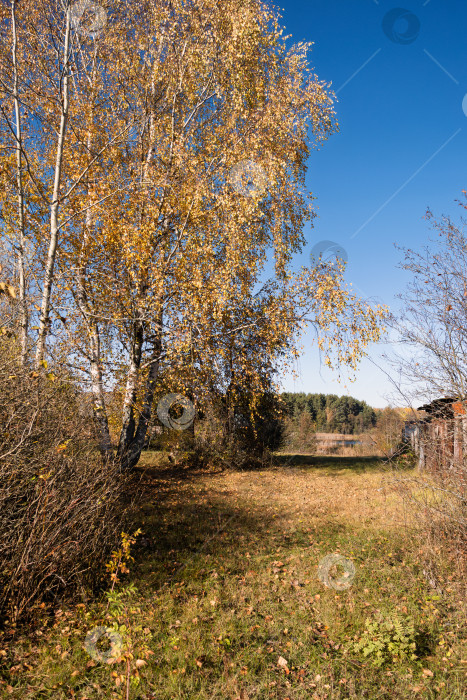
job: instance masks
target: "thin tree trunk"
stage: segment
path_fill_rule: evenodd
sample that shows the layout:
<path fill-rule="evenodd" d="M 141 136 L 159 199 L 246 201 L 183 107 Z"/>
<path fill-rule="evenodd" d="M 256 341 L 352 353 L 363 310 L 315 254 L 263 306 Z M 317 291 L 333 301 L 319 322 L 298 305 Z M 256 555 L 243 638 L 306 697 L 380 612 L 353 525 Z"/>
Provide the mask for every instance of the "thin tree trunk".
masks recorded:
<path fill-rule="evenodd" d="M 99 330 L 97 325 L 94 321 L 92 322 L 90 343 L 91 347 L 91 376 L 93 399 L 93 413 L 95 422 L 99 435 L 100 450 L 103 457 L 107 457 L 111 451 L 111 442 L 103 388 Z"/>
<path fill-rule="evenodd" d="M 229 349 L 229 384 L 227 388 L 226 395 L 227 419 L 227 432 L 229 437 L 233 434 L 234 430 L 234 411 L 233 398 L 234 394 L 233 390 L 234 384 L 233 361 L 233 357 L 232 342 L 230 342 Z"/>
<path fill-rule="evenodd" d="M 125 468 L 129 448 L 134 437 L 135 429 L 135 425 L 134 408 L 136 399 L 138 378 L 141 364 L 143 337 L 143 327 L 141 321 L 135 321 L 133 325 L 133 335 L 130 362 L 122 412 L 122 426 L 117 453 L 122 468 Z"/>
<path fill-rule="evenodd" d="M 103 457 L 107 457 L 111 450 L 111 443 L 107 412 L 105 403 L 103 386 L 100 332 L 99 326 L 89 306 L 85 286 L 85 271 L 84 266 L 80 264 L 77 280 L 77 304 L 81 314 L 86 324 L 89 335 L 89 340 L 91 375 L 91 387 L 93 398 L 93 414 L 95 423 L 99 437 L 99 447 Z"/>
<path fill-rule="evenodd" d="M 111 448 L 111 443 L 108 420 L 104 396 L 102 369 L 102 364 L 100 334 L 99 326 L 95 316 L 87 303 L 87 298 L 85 293 L 84 282 L 85 271 L 82 267 L 79 272 L 83 274 L 80 278 L 84 295 L 84 301 L 89 311 L 88 316 L 90 331 L 90 348 L 91 382 L 93 397 L 93 410 L 94 420 L 98 431 L 101 455 L 105 458 L 110 454 Z M 85 233 L 85 246 L 91 231 L 92 223 L 92 215 L 91 206 L 89 206 L 86 212 Z M 91 130 L 88 132 L 87 143 L 88 152 L 91 156 L 92 148 L 92 135 Z M 93 119 L 91 115 L 91 128 Z"/>
<path fill-rule="evenodd" d="M 151 413 L 154 390 L 153 384 L 158 376 L 159 364 L 161 329 L 161 323 L 158 327 L 159 340 L 154 343 L 152 362 L 150 368 L 143 408 L 137 427 L 135 422 L 134 409 L 142 356 L 142 349 L 144 338 L 144 328 L 142 320 L 137 318 L 134 322 L 134 334 L 124 402 L 123 406 L 122 425 L 117 453 L 122 470 L 133 468 L 138 461 L 143 447 Z M 143 162 L 140 185 L 144 187 L 148 185 L 149 169 L 153 155 L 154 125 L 154 109 L 151 109 L 150 115 L 149 138 L 149 147 Z M 150 92 L 152 104 L 154 103 L 155 89 L 155 79 L 153 75 Z M 144 217 L 144 209 L 141 205 L 139 215 L 139 225 L 142 226 Z M 141 281 L 138 292 L 138 297 L 143 295 L 144 285 Z"/>
<path fill-rule="evenodd" d="M 147 379 L 142 409 L 136 430 L 134 430 L 135 425 L 134 416 L 132 413 L 133 423 L 133 434 L 129 442 L 127 443 L 125 451 L 121 453 L 120 460 L 120 466 L 122 470 L 131 469 L 135 467 L 139 460 L 143 449 L 148 429 L 152 414 L 155 388 L 159 373 L 162 342 L 162 317 L 159 318 L 159 329 L 158 336 L 154 342 L 150 368 Z"/>
<path fill-rule="evenodd" d="M 23 368 L 27 365 L 28 355 L 28 314 L 24 259 L 25 251 L 25 208 L 24 203 L 22 141 L 21 118 L 18 87 L 19 81 L 18 75 L 17 52 L 16 0 L 11 0 L 12 34 L 12 59 L 14 75 L 13 90 L 16 132 L 16 170 L 18 213 L 19 239 L 17 249 L 17 255 L 19 286 L 20 325 L 21 331 L 20 335 L 21 351 L 21 364 Z"/>
<path fill-rule="evenodd" d="M 68 118 L 69 102 L 68 92 L 69 84 L 69 71 L 71 20 L 70 8 L 67 13 L 64 51 L 62 108 L 56 154 L 52 200 L 50 210 L 50 238 L 44 278 L 38 335 L 35 360 L 35 366 L 37 370 L 44 358 L 46 340 L 50 324 L 50 303 L 58 239 L 58 228 L 59 202 L 63 159 L 65 137 Z"/>

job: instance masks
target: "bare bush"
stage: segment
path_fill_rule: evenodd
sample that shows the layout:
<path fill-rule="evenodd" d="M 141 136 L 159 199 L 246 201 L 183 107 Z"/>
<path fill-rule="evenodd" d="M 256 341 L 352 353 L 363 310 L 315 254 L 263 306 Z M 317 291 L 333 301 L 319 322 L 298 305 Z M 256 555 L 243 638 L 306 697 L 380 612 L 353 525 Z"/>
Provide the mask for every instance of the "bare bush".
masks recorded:
<path fill-rule="evenodd" d="M 467 548 L 467 470 L 465 462 L 454 464 L 448 469 L 443 459 L 438 470 L 406 472 L 404 455 L 396 461 L 393 480 L 406 504 L 412 520 L 419 534 L 420 552 L 423 573 L 432 588 L 441 588 L 443 580 L 456 588 L 461 596 L 465 596 L 467 592 L 467 563 L 465 555 Z"/>
<path fill-rule="evenodd" d="M 393 318 L 391 325 L 397 332 L 402 351 L 396 356 L 395 363 L 400 378 L 394 383 L 405 403 L 418 407 L 423 402 L 427 410 L 423 419 L 415 412 L 413 423 L 419 435 L 417 448 L 420 468 L 413 474 L 395 473 L 399 488 L 413 510 L 414 519 L 421 527 L 421 545 L 427 549 L 428 561 L 432 561 L 428 543 L 433 543 L 432 552 L 440 549 L 452 553 L 451 563 L 465 572 L 465 555 L 467 538 L 466 497 L 467 463 L 467 368 L 466 359 L 467 337 L 465 321 L 467 310 L 467 251 L 466 220 L 462 216 L 458 224 L 446 216 L 437 221 L 429 210 L 427 216 L 437 234 L 421 252 L 403 248 L 404 260 L 400 267 L 412 276 L 405 292 L 399 296 L 402 302 L 399 316 Z M 467 209 L 467 194 L 466 198 L 458 204 Z"/>
<path fill-rule="evenodd" d="M 27 617 L 36 602 L 53 600 L 59 597 L 70 598 L 98 583 L 105 561 L 118 542 L 122 528 L 128 521 L 132 510 L 130 501 L 125 496 L 125 480 L 111 461 L 103 462 L 96 448 L 96 440 L 89 427 L 92 423 L 84 410 L 82 397 L 72 384 L 51 373 L 27 372 L 20 369 L 17 351 L 12 341 L 2 340 L 0 344 L 0 422 L 0 613 L 15 619 Z"/>
<path fill-rule="evenodd" d="M 376 425 L 371 431 L 369 436 L 379 454 L 384 456 L 389 459 L 404 451 L 405 447 L 402 443 L 402 436 L 404 423 L 404 419 L 399 410 L 389 407 L 389 406 L 378 411 Z"/>
<path fill-rule="evenodd" d="M 191 441 L 194 464 L 219 467 L 223 469 L 243 469 L 260 468 L 270 463 L 276 439 L 275 431 L 276 427 L 274 416 L 269 415 L 267 410 L 262 414 L 255 414 L 252 419 L 245 410 L 231 415 L 227 412 L 220 402 L 214 402 L 205 407 L 202 420 L 197 420 Z"/>

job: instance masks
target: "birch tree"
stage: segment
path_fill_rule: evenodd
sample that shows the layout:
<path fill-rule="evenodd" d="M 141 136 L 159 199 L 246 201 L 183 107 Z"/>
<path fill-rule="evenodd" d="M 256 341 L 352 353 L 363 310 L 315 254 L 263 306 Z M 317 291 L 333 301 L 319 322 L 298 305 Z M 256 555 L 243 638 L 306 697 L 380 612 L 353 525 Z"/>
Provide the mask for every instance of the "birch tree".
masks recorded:
<path fill-rule="evenodd" d="M 265 365 L 272 366 L 291 351 L 299 329 L 307 320 L 320 329 L 319 343 L 337 348 L 338 362 L 354 365 L 370 341 L 377 339 L 382 310 L 373 310 L 344 291 L 339 278 L 328 272 L 291 274 L 292 257 L 304 247 L 303 225 L 313 220 L 313 196 L 305 187 L 306 159 L 337 128 L 330 89 L 313 74 L 308 62 L 309 44 L 287 45 L 277 12 L 259 0 L 192 0 L 107 2 L 105 28 L 95 7 L 90 32 L 79 32 L 73 6 L 26 0 L 20 4 L 23 81 L 24 108 L 30 115 L 27 144 L 22 146 L 30 194 L 27 208 L 39 261 L 36 278 L 41 300 L 35 362 L 38 367 L 47 355 L 63 361 L 81 384 L 92 389 L 102 452 L 111 451 L 105 389 L 122 386 L 121 423 L 117 454 L 122 469 L 132 468 L 139 459 L 152 413 L 155 391 L 163 369 L 180 366 L 190 343 L 196 342 L 205 367 L 226 363 L 226 350 L 216 333 L 228 332 L 235 383 L 241 375 L 242 362 L 248 364 L 255 389 L 260 390 L 259 374 L 251 361 L 252 343 L 259 337 Z M 252 301 L 269 257 L 273 259 L 275 280 L 260 304 Z M 10 100 L 14 91 L 9 82 L 4 91 Z"/>
<path fill-rule="evenodd" d="M 304 189 L 305 161 L 310 149 L 334 130 L 331 96 L 307 67 L 307 46 L 299 45 L 286 50 L 276 16 L 259 2 L 220 4 L 214 2 L 203 3 L 139 6 L 145 23 L 140 28 L 132 14 L 131 43 L 125 69 L 126 102 L 134 115 L 131 121 L 142 126 L 122 154 L 113 156 L 114 166 L 105 180 L 97 184 L 96 199 L 102 199 L 123 180 L 129 185 L 112 207 L 99 210 L 102 249 L 106 260 L 106 283 L 99 302 L 102 316 L 112 313 L 105 300 L 118 300 L 118 312 L 114 307 L 112 320 L 126 356 L 121 431 L 117 453 L 123 467 L 132 467 L 139 458 L 147 428 L 161 360 L 175 364 L 186 348 L 189 321 L 195 317 L 203 339 L 227 308 L 233 287 L 240 303 L 247 300 L 265 264 L 269 250 L 273 252 L 277 279 L 286 282 L 288 264 L 304 243 L 303 224 L 312 218 L 311 197 Z M 336 343 L 339 336 L 338 322 L 351 298 L 332 294 L 330 276 L 327 285 L 313 289 L 321 327 L 336 321 Z M 341 360 L 351 362 L 355 349 L 376 338 L 377 315 L 365 317 L 370 309 L 361 307 L 351 326 L 356 344 L 342 349 Z M 251 173 L 255 176 L 251 193 L 241 178 Z M 290 305 L 291 294 L 279 298 Z M 283 321 L 284 332 L 292 327 Z M 140 49 L 132 55 L 133 45 Z"/>
<path fill-rule="evenodd" d="M 43 363 L 46 355 L 46 341 L 51 329 L 55 269 L 60 249 L 60 239 L 69 223 L 67 208 L 74 193 L 85 181 L 88 173 L 99 166 L 99 151 L 90 160 L 87 143 L 79 135 L 84 97 L 90 90 L 89 72 L 94 64 L 89 58 L 89 47 L 98 38 L 82 31 L 80 24 L 82 18 L 81 3 L 26 0 L 19 4 L 12 1 L 10 22 L 5 17 L 2 23 L 0 55 L 2 65 L 1 88 L 1 116 L 0 129 L 4 138 L 6 154 L 12 148 L 16 156 L 15 165 L 5 158 L 1 165 L 10 186 L 0 194 L 0 203 L 10 227 L 14 228 L 18 241 L 19 295 L 22 312 L 21 329 L 23 358 L 25 362 L 28 331 L 28 316 L 37 320 L 34 357 L 36 369 Z M 33 277 L 35 291 L 40 300 L 39 309 L 33 309 L 31 299 L 27 304 L 24 278 L 24 251 L 26 238 L 34 263 Z M 10 213 L 12 188 L 18 203 L 18 211 L 14 221 Z M 110 144 L 120 135 L 113 133 L 106 136 Z M 10 117 L 7 109 L 11 103 L 14 107 L 14 118 Z M 25 223 L 27 217 L 30 221 L 28 232 Z M 107 143 L 101 143 L 101 150 L 105 150 Z"/>
<path fill-rule="evenodd" d="M 16 10 L 17 0 L 11 0 L 12 55 L 14 116 L 16 147 L 16 179 L 18 214 L 18 232 L 17 255 L 19 291 L 21 341 L 21 363 L 23 367 L 27 365 L 28 349 L 28 311 L 26 293 L 25 264 L 25 209 L 23 179 L 23 160 L 22 145 L 21 112 L 19 89 L 19 69 L 17 55 L 17 49 Z"/>

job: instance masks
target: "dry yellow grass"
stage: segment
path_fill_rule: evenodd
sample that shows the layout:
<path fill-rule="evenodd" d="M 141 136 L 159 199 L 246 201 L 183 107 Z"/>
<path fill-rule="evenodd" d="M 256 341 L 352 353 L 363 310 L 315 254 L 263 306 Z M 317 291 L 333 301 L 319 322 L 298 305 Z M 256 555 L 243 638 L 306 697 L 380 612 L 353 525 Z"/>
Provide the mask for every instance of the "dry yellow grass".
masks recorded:
<path fill-rule="evenodd" d="M 150 631 L 153 655 L 142 671 L 141 685 L 132 692 L 131 700 L 385 700 L 417 698 L 464 700 L 466 645 L 462 627 L 466 611 L 452 572 L 447 570 L 441 595 L 434 590 L 424 574 L 421 547 L 406 519 L 403 504 L 390 473 L 379 459 L 295 456 L 292 460 L 281 455 L 269 469 L 245 472 L 206 472 L 167 468 L 149 453 L 140 469 L 148 498 L 140 519 L 144 532 L 130 576 L 137 586 L 137 597 L 132 600 L 126 635 L 139 626 Z M 107 667 L 91 666 L 81 644 L 89 628 L 102 624 L 107 617 L 98 603 L 66 626 L 75 636 L 64 635 L 63 621 L 36 642 L 32 662 L 29 641 L 23 638 L 17 645 L 12 669 L 19 669 L 23 658 L 27 658 L 28 668 L 6 674 L 11 700 L 39 698 L 86 700 L 120 698 Z M 385 621 L 401 620 L 416 627 L 417 660 L 389 655 L 381 669 L 352 648 L 353 641 L 362 639 L 366 623 L 379 621 L 381 615 Z M 349 587 L 339 591 L 325 585 L 318 575 L 320 562 L 330 553 L 338 553 L 355 563 L 355 577 Z"/>
<path fill-rule="evenodd" d="M 329 520 L 351 523 L 370 524 L 374 527 L 394 528 L 402 526 L 408 519 L 389 474 L 368 472 L 363 475 L 347 470 L 340 470 L 322 474 L 317 470 L 302 469 L 297 467 L 286 467 L 254 473 L 225 473 L 209 481 L 212 487 L 234 492 L 238 497 L 249 500 L 251 504 L 266 513 L 280 513 L 279 517 L 286 520 L 306 521 L 313 524 L 324 523 Z M 273 505 L 271 505 L 271 494 L 273 494 Z"/>

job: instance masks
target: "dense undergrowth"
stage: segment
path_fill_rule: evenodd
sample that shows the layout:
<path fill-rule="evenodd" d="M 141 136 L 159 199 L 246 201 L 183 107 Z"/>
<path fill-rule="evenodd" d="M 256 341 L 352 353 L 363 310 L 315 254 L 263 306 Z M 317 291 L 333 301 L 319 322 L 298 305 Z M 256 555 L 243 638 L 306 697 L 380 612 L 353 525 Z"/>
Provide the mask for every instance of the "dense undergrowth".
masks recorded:
<path fill-rule="evenodd" d="M 97 451 L 93 425 L 86 403 L 65 376 L 58 377 L 44 366 L 39 373 L 22 369 L 15 354 L 2 347 L 0 370 L 0 570 L 0 621 L 25 623 L 34 616 L 38 606 L 66 600 L 76 602 L 100 587 L 106 562 L 119 542 L 121 529 L 131 522 L 136 491 L 129 489 L 127 477 L 119 472 L 111 460 L 104 463 Z"/>

